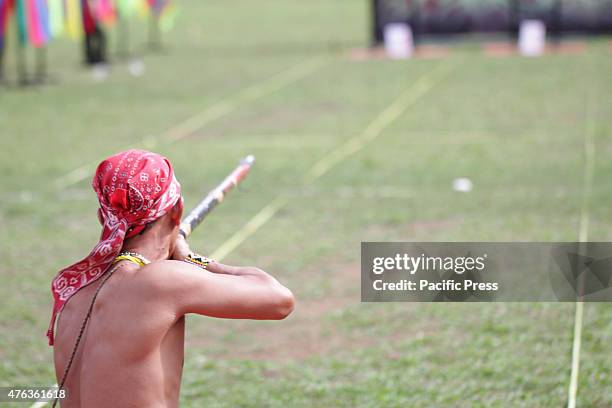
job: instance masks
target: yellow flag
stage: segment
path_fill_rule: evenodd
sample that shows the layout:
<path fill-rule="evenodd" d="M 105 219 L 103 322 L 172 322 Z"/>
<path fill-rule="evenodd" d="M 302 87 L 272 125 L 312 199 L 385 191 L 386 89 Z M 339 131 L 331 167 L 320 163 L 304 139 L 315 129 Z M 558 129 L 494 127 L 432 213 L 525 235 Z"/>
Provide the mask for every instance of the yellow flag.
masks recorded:
<path fill-rule="evenodd" d="M 83 28 L 81 5 L 81 0 L 65 0 L 65 26 L 66 32 L 70 38 L 75 39 L 79 39 L 84 35 Z"/>

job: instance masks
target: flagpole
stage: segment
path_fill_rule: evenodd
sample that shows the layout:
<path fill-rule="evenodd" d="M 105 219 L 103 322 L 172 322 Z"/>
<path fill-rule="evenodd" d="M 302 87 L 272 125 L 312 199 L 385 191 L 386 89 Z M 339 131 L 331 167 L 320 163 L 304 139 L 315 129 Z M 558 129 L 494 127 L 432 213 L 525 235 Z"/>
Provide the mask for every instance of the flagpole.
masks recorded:
<path fill-rule="evenodd" d="M 117 56 L 120 58 L 127 58 L 129 55 L 129 27 L 127 19 L 118 12 L 117 13 Z"/>
<path fill-rule="evenodd" d="M 20 86 L 27 86 L 28 84 L 26 65 L 26 61 L 25 48 L 24 44 L 20 37 L 20 32 L 18 18 L 18 13 L 15 13 L 15 18 L 16 42 L 15 50 L 17 78 L 17 84 Z"/>
<path fill-rule="evenodd" d="M 149 42 L 148 40 L 149 49 L 157 51 L 157 50 L 161 49 L 160 34 L 160 30 L 159 13 L 156 11 L 154 5 L 151 8 L 151 16 L 149 20 L 149 28 L 148 32 L 149 36 Z"/>
<path fill-rule="evenodd" d="M 37 48 L 35 52 L 36 61 L 35 76 L 35 81 L 40 84 L 46 82 L 47 72 L 47 51 L 46 46 L 42 46 L 44 47 Z"/>
<path fill-rule="evenodd" d="M 6 40 L 6 36 L 4 36 L 1 44 L 0 45 L 0 85 L 4 84 L 4 55 Z"/>

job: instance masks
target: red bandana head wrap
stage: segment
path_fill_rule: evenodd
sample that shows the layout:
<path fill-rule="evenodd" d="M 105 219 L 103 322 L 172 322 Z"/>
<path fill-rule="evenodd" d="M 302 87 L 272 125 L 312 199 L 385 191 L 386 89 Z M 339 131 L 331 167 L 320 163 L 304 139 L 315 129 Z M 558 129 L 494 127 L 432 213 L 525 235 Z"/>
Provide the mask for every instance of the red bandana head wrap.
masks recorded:
<path fill-rule="evenodd" d="M 60 271 L 53 280 L 51 287 L 54 299 L 53 313 L 47 336 L 51 346 L 54 341 L 54 326 L 57 315 L 72 295 L 101 277 L 121 250 L 124 240 L 139 233 L 145 225 L 165 215 L 180 199 L 180 185 L 174 175 L 171 164 L 166 158 L 154 153 L 140 150 L 128 150 L 107 158 L 98 166 L 92 183 L 100 204 L 99 212 L 103 221 L 103 228 L 99 242 L 86 258 Z"/>

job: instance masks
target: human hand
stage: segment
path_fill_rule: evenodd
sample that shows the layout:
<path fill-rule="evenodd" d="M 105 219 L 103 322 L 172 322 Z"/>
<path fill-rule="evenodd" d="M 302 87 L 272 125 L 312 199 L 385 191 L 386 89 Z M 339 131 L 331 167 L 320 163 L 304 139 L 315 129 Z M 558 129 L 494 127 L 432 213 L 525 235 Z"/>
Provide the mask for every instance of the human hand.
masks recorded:
<path fill-rule="evenodd" d="M 171 255 L 171 259 L 176 260 L 184 260 L 188 255 L 192 253 L 192 251 L 183 235 L 179 233 L 175 239 L 174 244 L 173 251 Z"/>

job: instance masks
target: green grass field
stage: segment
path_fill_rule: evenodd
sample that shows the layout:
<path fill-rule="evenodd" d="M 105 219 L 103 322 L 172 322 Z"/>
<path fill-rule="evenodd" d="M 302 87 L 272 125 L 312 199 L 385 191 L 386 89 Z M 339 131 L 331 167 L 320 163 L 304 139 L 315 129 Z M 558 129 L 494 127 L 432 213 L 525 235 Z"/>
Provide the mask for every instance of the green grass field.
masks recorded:
<path fill-rule="evenodd" d="M 173 160 L 189 208 L 249 152 L 258 160 L 246 183 L 218 208 L 192 238 L 192 247 L 213 254 L 264 208 L 273 215 L 225 257 L 227 263 L 256 265 L 271 272 L 295 292 L 298 303 L 293 315 L 281 322 L 222 321 L 197 316 L 189 317 L 181 406 L 192 407 L 562 407 L 567 400 L 575 306 L 570 303 L 417 304 L 360 304 L 360 241 L 406 240 L 425 241 L 577 241 L 581 212 L 589 216 L 588 240 L 612 241 L 612 75 L 612 53 L 607 39 L 588 40 L 583 54 L 551 55 L 537 59 L 486 57 L 475 43 L 456 44 L 448 57 L 405 62 L 380 60 L 354 61 L 347 57 L 349 50 L 367 44 L 367 2 L 354 0 L 273 0 L 197 1 L 183 1 L 178 25 L 165 36 L 166 52 L 143 55 L 147 74 L 131 78 L 124 60 L 114 63 L 108 81 L 96 84 L 80 64 L 80 44 L 55 41 L 48 54 L 53 83 L 42 88 L 0 89 L 0 243 L 0 385 L 53 384 L 52 351 L 44 338 L 51 309 L 50 280 L 60 268 L 87 254 L 97 240 L 96 200 L 88 181 L 98 161 L 122 148 L 137 146 L 156 150 Z M 586 303 L 578 397 L 579 407 L 612 407 L 612 305 Z M 595 147 L 593 184 L 585 186 L 585 146 Z M 470 176 L 475 186 L 470 195 L 453 192 L 453 178 Z M 145 39 L 144 22 L 133 24 L 131 49 L 142 50 Z"/>

